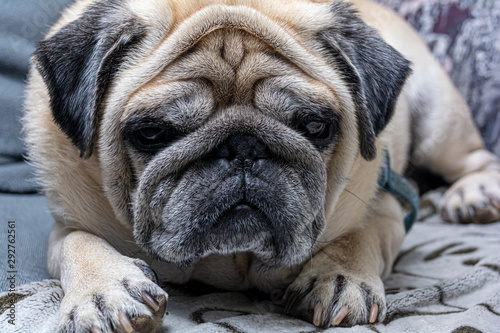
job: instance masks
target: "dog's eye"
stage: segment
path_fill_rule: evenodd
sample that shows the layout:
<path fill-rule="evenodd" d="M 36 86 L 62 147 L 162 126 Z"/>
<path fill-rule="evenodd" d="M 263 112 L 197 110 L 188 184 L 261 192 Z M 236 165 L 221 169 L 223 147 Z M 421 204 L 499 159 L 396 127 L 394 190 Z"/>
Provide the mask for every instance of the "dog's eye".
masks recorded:
<path fill-rule="evenodd" d="M 314 121 L 313 121 L 308 123 L 305 126 L 306 134 L 311 137 L 318 139 L 326 139 L 329 137 L 330 133 L 330 125 L 322 122 Z"/>
<path fill-rule="evenodd" d="M 332 138 L 333 132 L 333 127 L 331 123 L 325 121 L 317 120 L 311 120 L 302 122 L 298 129 L 304 135 L 313 141 L 313 143 L 320 141 L 323 142 L 328 140 Z"/>
<path fill-rule="evenodd" d="M 180 137 L 179 133 L 171 127 L 147 126 L 136 130 L 129 136 L 129 141 L 138 149 L 145 152 L 154 152 L 160 149 L 165 147 Z"/>
<path fill-rule="evenodd" d="M 148 154 L 153 154 L 162 149 L 168 146 L 178 139 L 182 138 L 185 134 L 177 129 L 170 123 L 160 119 L 150 118 L 132 118 L 121 126 L 122 134 L 124 141 L 126 141 L 130 147 L 139 152 L 142 152 Z"/>
<path fill-rule="evenodd" d="M 314 118 L 298 119 L 295 124 L 295 129 L 304 136 L 314 145 L 320 150 L 325 148 L 329 146 L 334 140 L 336 134 L 337 122 L 333 119 L 319 119 L 315 117 Z"/>

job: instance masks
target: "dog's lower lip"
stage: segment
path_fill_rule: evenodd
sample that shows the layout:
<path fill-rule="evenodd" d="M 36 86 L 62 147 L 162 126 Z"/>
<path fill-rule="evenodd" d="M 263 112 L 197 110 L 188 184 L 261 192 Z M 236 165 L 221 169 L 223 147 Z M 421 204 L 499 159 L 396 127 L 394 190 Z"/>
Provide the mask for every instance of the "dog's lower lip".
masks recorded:
<path fill-rule="evenodd" d="M 234 207 L 234 210 L 250 210 L 254 209 L 250 204 L 246 203 L 242 203 L 237 205 Z"/>
<path fill-rule="evenodd" d="M 238 217 L 248 216 L 248 214 L 255 215 L 253 214 L 263 215 L 261 211 L 254 205 L 246 200 L 242 200 L 233 205 L 221 216 L 220 220 L 224 220 L 229 216 L 240 216 Z"/>

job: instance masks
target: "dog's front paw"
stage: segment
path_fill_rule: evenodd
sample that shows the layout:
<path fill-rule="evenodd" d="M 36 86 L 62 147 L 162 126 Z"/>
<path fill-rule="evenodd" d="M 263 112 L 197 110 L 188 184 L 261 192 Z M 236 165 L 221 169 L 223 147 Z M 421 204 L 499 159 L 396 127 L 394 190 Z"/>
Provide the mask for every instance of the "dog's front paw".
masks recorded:
<path fill-rule="evenodd" d="M 337 270 L 335 265 L 329 265 L 326 270 L 319 268 L 308 268 L 308 263 L 303 271 L 289 287 L 285 293 L 286 300 L 285 307 L 285 313 L 296 316 L 312 323 L 316 326 L 327 328 L 331 326 L 350 326 L 358 324 L 366 324 L 381 321 L 385 318 L 386 311 L 385 294 L 382 280 L 378 276 L 362 277 L 356 274 L 345 272 L 340 266 Z"/>
<path fill-rule="evenodd" d="M 448 189 L 440 203 L 441 215 L 445 221 L 459 223 L 490 223 L 500 220 L 500 172 L 493 170 L 488 171 L 483 171 L 469 174 L 461 178 Z"/>
<path fill-rule="evenodd" d="M 156 275 L 142 260 L 133 260 L 124 266 L 113 262 L 109 266 L 110 274 L 97 275 L 91 280 L 87 280 L 88 286 L 70 285 L 61 303 L 59 332 L 89 332 L 96 333 L 119 332 L 155 332 L 161 326 L 163 317 L 165 313 L 168 295 L 156 284 Z M 92 275 L 92 271 L 87 274 Z"/>

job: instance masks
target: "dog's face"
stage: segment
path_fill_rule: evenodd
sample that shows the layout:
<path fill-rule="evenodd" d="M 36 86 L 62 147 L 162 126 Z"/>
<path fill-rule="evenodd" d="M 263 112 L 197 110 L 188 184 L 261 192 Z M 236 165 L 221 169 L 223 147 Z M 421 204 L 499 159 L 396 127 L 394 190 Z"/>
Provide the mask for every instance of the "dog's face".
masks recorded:
<path fill-rule="evenodd" d="M 151 2 L 139 9 L 133 2 L 97 1 L 80 17 L 40 44 L 34 58 L 48 88 L 54 119 L 86 158 L 97 152 L 101 169 L 104 188 L 118 218 L 132 226 L 136 242 L 154 256 L 169 262 L 187 264 L 213 253 L 251 252 L 272 266 L 298 264 L 308 257 L 325 224 L 325 207 L 333 205 L 345 186 L 352 166 L 360 156 L 368 160 L 375 157 L 375 138 L 389 120 L 398 94 L 408 73 L 408 63 L 394 50 L 387 45 L 344 4 L 286 2 L 287 10 L 256 1 L 251 8 L 231 5 L 190 8 L 184 4 Z"/>
<path fill-rule="evenodd" d="M 308 253 L 325 224 L 323 211 L 326 182 L 325 156 L 332 153 L 341 135 L 339 105 L 325 86 L 317 82 L 308 82 L 307 78 L 268 46 L 242 30 L 225 29 L 216 31 L 204 37 L 185 55 L 179 57 L 148 84 L 132 95 L 122 115 L 121 124 L 125 147 L 138 183 L 133 196 L 134 229 L 136 238 L 152 252 L 169 261 L 189 261 L 214 253 L 253 252 L 270 263 L 296 263 Z"/>

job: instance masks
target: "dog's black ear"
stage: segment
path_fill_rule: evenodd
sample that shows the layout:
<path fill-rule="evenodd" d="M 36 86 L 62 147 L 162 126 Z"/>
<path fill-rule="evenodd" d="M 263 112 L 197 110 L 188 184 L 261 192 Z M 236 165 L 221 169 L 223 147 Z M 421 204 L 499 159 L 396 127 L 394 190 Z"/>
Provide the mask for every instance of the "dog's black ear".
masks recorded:
<path fill-rule="evenodd" d="M 97 109 L 104 93 L 109 83 L 125 55 L 141 38 L 145 31 L 143 26 L 136 20 L 125 14 L 123 9 L 116 5 L 114 1 L 99 1 L 97 5 L 93 5 L 78 19 L 67 25 L 53 36 L 39 43 L 33 59 L 44 80 L 49 92 L 53 117 L 55 121 L 81 152 L 81 157 L 87 158 L 91 156 L 96 135 L 98 118 Z"/>
<path fill-rule="evenodd" d="M 333 66 L 339 70 L 352 93 L 357 112 L 360 135 L 360 150 L 363 157 L 367 160 L 373 160 L 376 156 L 375 138 L 383 130 L 391 118 L 393 113 L 396 101 L 407 77 L 411 71 L 409 62 L 399 52 L 383 41 L 376 31 L 363 22 L 357 15 L 356 11 L 348 4 L 339 1 L 331 4 L 332 11 L 335 18 L 335 25 L 319 34 L 319 38 Z"/>

